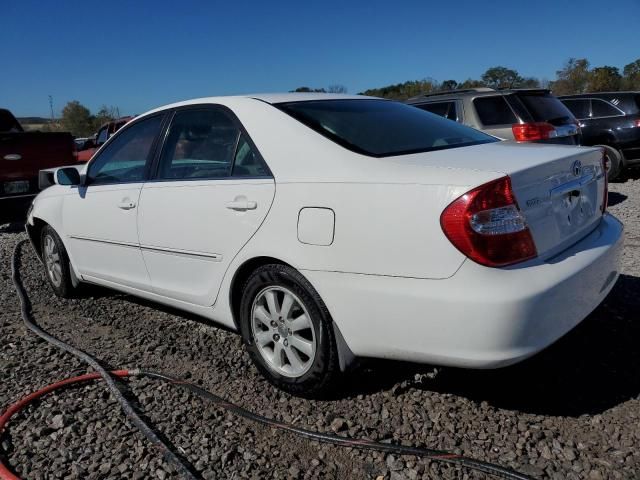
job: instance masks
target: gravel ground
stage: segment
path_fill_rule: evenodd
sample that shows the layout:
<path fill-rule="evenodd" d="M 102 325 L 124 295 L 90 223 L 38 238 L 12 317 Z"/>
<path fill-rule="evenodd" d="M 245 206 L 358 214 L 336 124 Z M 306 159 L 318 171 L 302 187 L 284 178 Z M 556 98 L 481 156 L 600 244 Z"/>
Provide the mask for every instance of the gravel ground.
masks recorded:
<path fill-rule="evenodd" d="M 375 362 L 353 373 L 333 400 L 313 401 L 291 397 L 271 387 L 252 367 L 237 336 L 197 319 L 110 291 L 94 289 L 85 298 L 68 301 L 58 300 L 45 282 L 44 273 L 30 247 L 22 256 L 22 269 L 38 323 L 51 333 L 104 360 L 107 367 L 142 367 L 189 379 L 236 403 L 261 414 L 319 431 L 445 449 L 509 466 L 534 477 L 558 479 L 640 479 L 640 351 L 640 299 L 640 174 L 634 172 L 626 182 L 611 185 L 610 210 L 627 224 L 623 274 L 608 299 L 575 330 L 541 354 L 517 366 L 495 371 L 436 370 L 416 365 Z M 483 475 L 410 457 L 398 457 L 320 444 L 242 420 L 220 410 L 177 387 L 145 379 L 134 379 L 125 382 L 140 411 L 205 478 L 373 478 L 378 479 L 487 478 Z M 17 416 L 1 440 L 0 456 L 22 477 L 31 479 L 174 478 L 173 471 L 126 421 L 104 386 L 97 382 L 50 394 Z M 25 236 L 19 227 L 2 226 L 0 232 L 0 408 L 53 381 L 87 371 L 85 366 L 69 355 L 60 352 L 24 329 L 10 278 L 10 262 L 13 246 Z"/>

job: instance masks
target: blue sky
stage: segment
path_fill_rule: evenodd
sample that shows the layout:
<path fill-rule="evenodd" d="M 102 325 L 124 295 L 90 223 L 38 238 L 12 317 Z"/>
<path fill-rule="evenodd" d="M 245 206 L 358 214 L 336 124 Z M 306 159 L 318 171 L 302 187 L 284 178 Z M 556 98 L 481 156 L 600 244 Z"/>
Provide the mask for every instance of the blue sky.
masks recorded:
<path fill-rule="evenodd" d="M 432 77 L 438 80 L 477 78 L 490 66 L 501 65 L 517 69 L 522 75 L 552 78 L 568 57 L 587 57 L 594 66 L 609 65 L 621 67 L 640 57 L 640 0 L 593 1 L 477 2 L 377 1 L 274 1 L 270 2 L 165 0 L 149 1 L 4 1 L 0 12 L 0 107 L 10 108 L 17 116 L 49 115 L 48 94 L 53 96 L 56 116 L 67 101 L 76 99 L 94 111 L 104 104 L 118 106 L 122 114 L 135 114 L 172 101 L 203 96 L 291 90 L 299 86 L 345 85 L 350 93 L 407 80 Z"/>

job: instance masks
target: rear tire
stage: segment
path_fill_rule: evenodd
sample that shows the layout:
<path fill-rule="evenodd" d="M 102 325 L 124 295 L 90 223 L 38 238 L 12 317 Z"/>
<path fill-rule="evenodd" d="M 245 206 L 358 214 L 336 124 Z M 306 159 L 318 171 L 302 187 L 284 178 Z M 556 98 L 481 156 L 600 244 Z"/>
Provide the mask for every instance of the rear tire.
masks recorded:
<path fill-rule="evenodd" d="M 609 159 L 609 168 L 607 174 L 608 181 L 614 181 L 620 178 L 623 168 L 624 168 L 622 155 L 620 151 L 610 146 L 606 145 L 598 145 L 604 149 Z"/>
<path fill-rule="evenodd" d="M 73 286 L 70 261 L 63 243 L 59 236 L 51 226 L 45 225 L 41 232 L 41 254 L 43 263 L 45 267 L 45 272 L 48 282 L 56 295 L 62 298 L 70 298 L 75 295 L 77 288 Z"/>
<path fill-rule="evenodd" d="M 275 386 L 292 394 L 309 397 L 323 396 L 330 391 L 339 374 L 339 366 L 336 342 L 330 315 L 320 296 L 306 279 L 293 268 L 279 264 L 270 264 L 258 268 L 252 273 L 243 286 L 240 310 L 240 328 L 245 346 L 253 362 L 264 377 Z"/>

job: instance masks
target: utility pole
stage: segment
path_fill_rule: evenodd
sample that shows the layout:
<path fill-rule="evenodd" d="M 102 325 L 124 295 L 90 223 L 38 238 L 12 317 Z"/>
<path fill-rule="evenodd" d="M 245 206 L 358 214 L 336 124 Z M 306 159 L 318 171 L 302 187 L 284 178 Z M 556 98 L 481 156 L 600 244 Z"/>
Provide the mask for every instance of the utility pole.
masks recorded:
<path fill-rule="evenodd" d="M 51 95 L 48 96 L 49 100 L 50 110 L 51 120 L 52 124 L 54 121 L 54 117 L 53 104 L 53 100 Z"/>

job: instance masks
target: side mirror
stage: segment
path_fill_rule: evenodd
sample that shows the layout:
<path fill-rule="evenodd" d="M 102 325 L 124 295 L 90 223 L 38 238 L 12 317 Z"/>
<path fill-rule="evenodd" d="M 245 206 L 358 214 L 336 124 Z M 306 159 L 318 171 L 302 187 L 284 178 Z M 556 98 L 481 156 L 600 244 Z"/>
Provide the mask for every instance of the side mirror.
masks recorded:
<path fill-rule="evenodd" d="M 56 171 L 56 183 L 60 185 L 69 185 L 67 186 L 80 185 L 81 183 L 81 177 L 79 172 L 76 168 L 72 167 L 68 167 L 66 168 L 61 168 Z"/>

